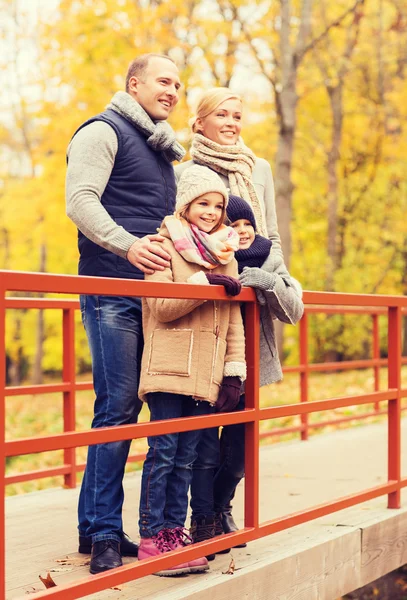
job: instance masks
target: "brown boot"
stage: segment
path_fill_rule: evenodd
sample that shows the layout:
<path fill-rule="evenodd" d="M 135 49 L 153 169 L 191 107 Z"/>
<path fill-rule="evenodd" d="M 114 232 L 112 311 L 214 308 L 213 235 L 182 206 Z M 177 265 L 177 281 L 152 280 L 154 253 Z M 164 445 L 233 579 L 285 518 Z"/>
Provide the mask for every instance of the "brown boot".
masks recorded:
<path fill-rule="evenodd" d="M 215 536 L 215 521 L 214 517 L 206 516 L 208 517 L 203 516 L 196 519 L 191 519 L 190 535 L 191 535 L 193 543 L 197 543 L 203 541 L 214 538 Z M 207 560 L 211 561 L 215 559 L 215 554 L 206 555 Z"/>

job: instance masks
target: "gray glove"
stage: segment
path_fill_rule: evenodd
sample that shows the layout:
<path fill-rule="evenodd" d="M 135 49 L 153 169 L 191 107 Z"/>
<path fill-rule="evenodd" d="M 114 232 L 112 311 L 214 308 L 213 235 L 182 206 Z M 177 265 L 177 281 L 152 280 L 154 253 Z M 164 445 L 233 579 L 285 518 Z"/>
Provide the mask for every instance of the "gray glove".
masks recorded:
<path fill-rule="evenodd" d="M 262 290 L 271 290 L 274 284 L 274 280 L 273 275 L 260 268 L 256 267 L 245 267 L 239 277 L 240 281 L 243 286 L 256 288 Z"/>

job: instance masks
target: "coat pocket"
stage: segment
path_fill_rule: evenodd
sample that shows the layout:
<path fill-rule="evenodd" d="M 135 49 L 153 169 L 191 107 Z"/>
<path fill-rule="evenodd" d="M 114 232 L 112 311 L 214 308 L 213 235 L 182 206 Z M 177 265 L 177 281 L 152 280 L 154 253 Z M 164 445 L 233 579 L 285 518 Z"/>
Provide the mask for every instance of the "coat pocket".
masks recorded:
<path fill-rule="evenodd" d="M 227 345 L 225 339 L 217 338 L 214 350 L 212 370 L 212 379 L 215 384 L 221 385 L 223 379 L 224 365 Z"/>
<path fill-rule="evenodd" d="M 152 332 L 150 339 L 150 348 L 147 372 L 150 375 L 159 375 L 190 376 L 193 342 L 193 330 L 189 329 L 175 329 L 171 330 L 165 329 L 157 329 Z"/>

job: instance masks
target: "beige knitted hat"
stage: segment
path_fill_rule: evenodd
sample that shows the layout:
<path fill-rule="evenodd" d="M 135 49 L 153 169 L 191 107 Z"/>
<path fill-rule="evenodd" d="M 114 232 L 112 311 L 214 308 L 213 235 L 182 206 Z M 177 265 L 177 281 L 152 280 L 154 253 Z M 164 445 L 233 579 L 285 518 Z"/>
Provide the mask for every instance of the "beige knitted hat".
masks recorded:
<path fill-rule="evenodd" d="M 181 176 L 178 182 L 176 200 L 176 212 L 187 206 L 194 200 L 206 193 L 213 192 L 218 192 L 222 194 L 225 200 L 225 207 L 227 206 L 228 200 L 228 192 L 226 187 L 217 173 L 210 169 L 199 165 L 193 165 L 185 170 Z"/>

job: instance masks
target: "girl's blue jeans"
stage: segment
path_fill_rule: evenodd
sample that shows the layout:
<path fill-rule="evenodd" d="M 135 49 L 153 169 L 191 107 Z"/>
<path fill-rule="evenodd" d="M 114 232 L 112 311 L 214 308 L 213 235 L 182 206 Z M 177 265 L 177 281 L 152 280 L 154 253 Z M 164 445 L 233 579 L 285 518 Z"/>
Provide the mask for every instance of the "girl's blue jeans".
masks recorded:
<path fill-rule="evenodd" d="M 148 452 L 144 463 L 142 477 L 139 516 L 140 537 L 149 538 L 155 535 L 164 528 L 184 527 L 187 513 L 188 501 L 188 492 L 192 477 L 192 466 L 197 456 L 196 449 L 204 430 L 193 431 L 148 437 Z M 147 395 L 150 411 L 150 421 L 155 421 L 175 418 L 210 414 L 214 412 L 213 407 L 207 401 L 196 401 L 192 397 L 168 393 L 152 393 Z"/>

